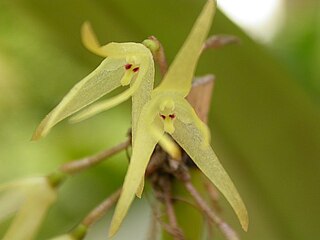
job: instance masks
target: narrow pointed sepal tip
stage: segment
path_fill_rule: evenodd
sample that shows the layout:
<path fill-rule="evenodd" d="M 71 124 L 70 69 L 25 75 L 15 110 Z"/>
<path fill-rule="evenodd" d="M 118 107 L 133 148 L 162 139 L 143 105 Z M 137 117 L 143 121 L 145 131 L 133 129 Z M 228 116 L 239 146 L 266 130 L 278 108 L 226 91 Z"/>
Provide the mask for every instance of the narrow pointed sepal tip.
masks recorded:
<path fill-rule="evenodd" d="M 118 227 L 115 227 L 113 223 L 111 223 L 111 226 L 108 233 L 108 238 L 112 238 L 118 231 Z"/>
<path fill-rule="evenodd" d="M 31 141 L 36 141 L 40 139 L 41 137 L 42 139 L 42 136 L 36 132 L 34 132 L 30 140 Z"/>
<path fill-rule="evenodd" d="M 249 223 L 249 219 L 247 211 L 246 211 L 244 215 L 242 220 L 241 221 L 241 225 L 244 231 L 247 232 L 248 230 Z"/>
<path fill-rule="evenodd" d="M 39 140 L 47 135 L 48 131 L 44 131 L 44 127 L 43 124 L 40 124 L 34 132 L 31 138 L 31 141 L 35 141 Z"/>

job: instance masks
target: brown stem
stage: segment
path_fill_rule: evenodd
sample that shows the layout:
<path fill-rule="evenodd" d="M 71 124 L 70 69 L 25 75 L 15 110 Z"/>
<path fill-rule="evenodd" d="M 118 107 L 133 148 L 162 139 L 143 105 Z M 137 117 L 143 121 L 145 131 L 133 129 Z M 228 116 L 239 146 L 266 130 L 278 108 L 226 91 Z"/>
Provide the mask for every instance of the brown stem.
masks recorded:
<path fill-rule="evenodd" d="M 60 169 L 62 171 L 69 174 L 74 174 L 86 169 L 99 163 L 106 158 L 111 156 L 127 148 L 131 143 L 130 139 L 127 140 L 109 149 L 103 151 L 95 155 L 90 156 L 77 160 L 67 163 L 61 166 Z"/>
<path fill-rule="evenodd" d="M 209 181 L 206 178 L 204 181 L 204 185 L 207 191 L 209 197 L 211 201 L 211 205 L 213 209 L 217 212 L 221 212 L 221 209 L 219 205 L 218 204 L 219 197 L 219 193 L 215 186 Z"/>
<path fill-rule="evenodd" d="M 158 210 L 159 212 L 158 206 L 152 206 L 151 222 L 150 223 L 147 235 L 147 240 L 153 240 L 157 239 L 158 231 L 159 231 Z"/>
<path fill-rule="evenodd" d="M 82 224 L 88 227 L 95 223 L 96 222 L 103 217 L 108 210 L 113 206 L 118 199 L 121 193 L 121 189 L 119 189 L 111 195 L 95 208 L 86 216 L 82 222 Z"/>
<path fill-rule="evenodd" d="M 168 232 L 173 236 L 174 240 L 183 240 L 185 239 L 182 231 L 178 225 L 177 219 L 176 216 L 173 205 L 172 198 L 172 194 L 171 183 L 169 179 L 166 179 L 166 181 L 164 177 L 162 184 L 163 194 L 163 199 L 165 206 L 166 212 L 168 217 L 169 225 Z"/>
<path fill-rule="evenodd" d="M 221 218 L 213 211 L 201 196 L 197 190 L 194 186 L 191 181 L 191 177 L 187 169 L 187 168 L 182 166 L 179 172 L 176 176 L 182 181 L 185 187 L 190 194 L 198 205 L 202 210 L 209 218 L 212 222 L 216 224 L 227 240 L 239 240 L 239 238 L 234 230 Z"/>
<path fill-rule="evenodd" d="M 238 44 L 241 42 L 239 38 L 235 36 L 229 35 L 214 35 L 210 37 L 209 37 L 204 44 L 203 49 L 203 51 L 209 49 L 217 49 L 223 47 L 227 45 L 234 44 Z"/>

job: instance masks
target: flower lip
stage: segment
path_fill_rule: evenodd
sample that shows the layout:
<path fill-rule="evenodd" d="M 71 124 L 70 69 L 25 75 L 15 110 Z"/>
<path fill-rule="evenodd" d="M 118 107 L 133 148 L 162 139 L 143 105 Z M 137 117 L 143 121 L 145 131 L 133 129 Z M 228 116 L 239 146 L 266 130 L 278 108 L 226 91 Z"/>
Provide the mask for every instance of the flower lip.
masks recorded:
<path fill-rule="evenodd" d="M 132 71 L 135 72 L 139 71 L 139 67 L 135 67 L 135 69 L 134 67 Z"/>
<path fill-rule="evenodd" d="M 135 73 L 139 70 L 139 66 L 135 65 L 132 63 L 128 63 L 124 65 L 124 67 L 126 70 L 121 80 L 121 82 L 120 80 L 122 86 L 126 86 L 130 84 L 133 78 Z"/>
<path fill-rule="evenodd" d="M 132 65 L 133 64 L 129 64 L 129 63 L 125 65 L 125 69 L 127 70 L 131 69 Z"/>

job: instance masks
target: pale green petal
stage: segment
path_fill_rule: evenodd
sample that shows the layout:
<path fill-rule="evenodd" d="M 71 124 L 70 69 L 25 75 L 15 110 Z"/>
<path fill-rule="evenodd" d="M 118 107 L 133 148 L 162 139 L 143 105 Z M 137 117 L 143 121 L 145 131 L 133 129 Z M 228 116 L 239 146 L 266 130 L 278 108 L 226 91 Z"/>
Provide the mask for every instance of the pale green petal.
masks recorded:
<path fill-rule="evenodd" d="M 246 208 L 237 190 L 212 149 L 210 145 L 206 145 L 202 144 L 204 140 L 201 132 L 195 124 L 193 123 L 186 124 L 177 119 L 175 123 L 176 129 L 172 136 L 191 158 L 194 162 L 199 168 L 210 180 L 219 190 L 225 197 L 231 205 L 237 215 L 240 222 L 244 230 L 246 231 L 248 227 L 248 216 Z"/>
<path fill-rule="evenodd" d="M 54 125 L 74 113 L 85 107 L 103 96 L 109 92 L 120 86 L 120 80 L 125 70 L 124 66 L 126 62 L 125 59 L 119 59 L 107 58 L 101 63 L 99 67 L 78 83 L 74 86 L 58 105 L 56 108 L 52 110 L 40 124 L 36 130 L 33 136 L 34 140 L 38 139 L 46 135 Z"/>
<path fill-rule="evenodd" d="M 124 182 L 121 195 L 116 207 L 109 231 L 109 237 L 113 236 L 118 230 L 133 200 L 136 193 L 137 193 L 140 185 L 141 188 L 141 182 L 144 176 L 147 165 L 154 149 L 158 141 L 159 140 L 149 134 L 149 125 L 147 122 L 151 119 L 147 119 L 142 118 L 138 126 L 136 140 L 135 144 L 133 146 L 133 150 L 132 155 L 129 166 Z M 145 113 L 142 110 L 141 114 Z M 145 108 L 143 110 L 150 110 Z"/>
<path fill-rule="evenodd" d="M 144 189 L 145 181 L 145 177 L 143 176 L 138 187 L 136 191 L 136 195 L 139 199 L 140 197 L 141 199 L 142 195 Z"/>
<path fill-rule="evenodd" d="M 33 177 L 31 178 L 22 179 L 6 183 L 0 185 L 0 222 L 6 219 L 11 216 L 16 212 L 18 211 L 23 202 L 26 198 L 26 195 L 31 188 L 44 180 L 43 179 L 42 177 Z"/>
<path fill-rule="evenodd" d="M 142 72 L 138 73 L 144 76 L 139 80 L 140 79 L 136 79 L 137 83 L 139 86 L 133 95 L 132 100 L 132 141 L 134 144 L 136 137 L 136 131 L 139 117 L 142 110 L 145 104 L 150 100 L 152 91 L 154 86 L 154 79 L 155 71 L 153 57 L 148 48 L 146 56 L 142 59 L 141 65 L 143 68 L 143 70 L 141 66 L 140 70 Z M 140 81 L 142 82 L 138 82 L 138 80 Z"/>
<path fill-rule="evenodd" d="M 177 118 L 179 118 L 183 123 L 188 124 L 193 123 L 201 133 L 203 137 L 203 144 L 210 144 L 210 141 L 211 137 L 209 129 L 206 124 L 205 125 L 197 115 L 195 111 L 188 101 L 185 99 L 179 98 L 175 98 L 175 103 L 176 107 L 175 111 L 176 111 Z"/>
<path fill-rule="evenodd" d="M 28 193 L 25 200 L 14 219 L 2 240 L 29 240 L 33 239 L 37 232 L 46 214 L 48 209 L 56 199 L 57 193 L 47 182 L 45 178 L 43 178 L 43 181 L 32 187 Z"/>
<path fill-rule="evenodd" d="M 108 56 L 106 52 L 101 49 L 101 46 L 89 22 L 85 22 L 82 26 L 81 31 L 81 36 L 83 45 L 90 51 L 98 55 L 103 57 L 107 57 Z"/>
<path fill-rule="evenodd" d="M 180 160 L 181 158 L 181 152 L 179 146 L 166 134 L 164 132 L 163 128 L 156 127 L 152 126 L 151 128 L 150 126 L 150 134 L 152 134 L 156 139 L 160 139 L 159 140 L 158 144 L 174 159 L 176 160 Z"/>
<path fill-rule="evenodd" d="M 164 132 L 163 128 L 161 128 L 161 123 L 159 120 L 154 122 L 154 125 L 150 126 L 149 130 L 149 134 L 151 134 L 155 139 L 159 139 L 158 143 L 173 159 L 177 160 L 181 160 L 181 154 L 180 147 L 166 134 Z M 144 177 L 143 177 L 137 191 L 136 192 L 136 197 L 141 198 L 144 187 Z"/>
<path fill-rule="evenodd" d="M 16 212 L 17 212 L 23 202 L 24 198 L 24 194 L 20 191 L 17 191 L 11 190 L 3 193 L 0 197 L 0 223 L 10 217 Z"/>
<path fill-rule="evenodd" d="M 173 90 L 182 95 L 186 96 L 190 90 L 192 81 L 197 63 L 203 47 L 204 42 L 210 29 L 211 24 L 213 16 L 214 15 L 216 6 L 213 0 L 208 0 L 202 11 L 196 21 L 189 35 L 184 43 L 182 47 L 176 56 L 167 73 L 159 86 L 156 90 L 159 91 L 169 90 Z"/>
<path fill-rule="evenodd" d="M 150 53 L 148 49 L 144 56 L 139 57 L 140 68 L 137 77 L 132 81 L 129 89 L 118 95 L 110 99 L 105 100 L 92 105 L 82 111 L 71 118 L 71 122 L 76 122 L 81 121 L 99 113 L 107 110 L 117 105 L 126 100 L 132 96 L 132 134 L 133 142 L 135 141 L 136 129 L 139 116 L 142 109 L 146 102 L 150 100 L 151 96 L 151 92 L 153 88 L 154 78 L 154 65 L 151 53 Z"/>
<path fill-rule="evenodd" d="M 85 109 L 79 113 L 75 114 L 74 116 L 70 118 L 70 122 L 76 123 L 82 121 L 95 115 L 99 113 L 107 110 L 125 101 L 130 98 L 133 94 L 135 92 L 136 88 L 132 87 L 128 88 L 128 89 L 112 98 L 95 103 Z"/>
<path fill-rule="evenodd" d="M 103 57 L 107 57 L 110 56 L 115 57 L 119 56 L 121 57 L 125 56 L 130 57 L 130 56 L 134 58 L 135 56 L 144 55 L 149 52 L 149 49 L 142 44 L 140 43 L 135 43 L 131 42 L 125 43 L 116 43 L 112 42 L 108 44 L 102 46 L 97 39 L 97 38 L 92 28 L 90 23 L 86 21 L 82 26 L 81 31 L 81 35 L 83 44 L 87 49 L 96 54 Z"/>
<path fill-rule="evenodd" d="M 29 188 L 27 187 L 31 187 L 38 184 L 38 183 L 43 181 L 44 178 L 42 177 L 28 177 L 30 178 L 25 178 L 9 182 L 1 184 L 0 187 L 0 192 L 8 190 L 16 189 L 23 190 L 23 191 L 27 189 Z"/>

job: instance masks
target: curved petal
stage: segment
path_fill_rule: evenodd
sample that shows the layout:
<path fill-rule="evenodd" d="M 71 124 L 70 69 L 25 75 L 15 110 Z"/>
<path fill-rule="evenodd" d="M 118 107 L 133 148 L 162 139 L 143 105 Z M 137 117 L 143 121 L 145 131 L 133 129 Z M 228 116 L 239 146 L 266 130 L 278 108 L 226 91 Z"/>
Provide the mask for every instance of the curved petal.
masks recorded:
<path fill-rule="evenodd" d="M 85 109 L 70 119 L 72 122 L 76 122 L 81 121 L 101 112 L 109 109 L 117 105 L 126 100 L 132 96 L 132 134 L 133 142 L 135 141 L 136 131 L 138 120 L 143 107 L 151 98 L 151 92 L 153 88 L 154 78 L 154 65 L 151 53 L 149 56 L 141 57 L 140 64 L 140 69 L 136 79 L 133 80 L 129 89 L 118 95 L 110 99 L 105 100 L 97 103 Z"/>
<path fill-rule="evenodd" d="M 160 139 L 159 140 L 158 144 L 162 147 L 164 151 L 168 153 L 173 159 L 177 160 L 181 160 L 181 152 L 179 146 L 166 134 L 164 132 L 163 128 L 161 129 L 157 127 L 152 126 L 150 129 L 150 134 L 152 134 L 156 139 Z"/>
<path fill-rule="evenodd" d="M 118 43 L 112 42 L 102 46 L 99 42 L 92 28 L 90 23 L 87 21 L 83 23 L 81 30 L 81 36 L 83 45 L 90 51 L 97 55 L 104 57 L 108 57 L 110 56 L 114 57 L 119 56 L 142 55 L 146 53 L 146 52 L 150 50 L 142 44 L 140 43 L 135 43 L 131 42 L 125 43 Z"/>
<path fill-rule="evenodd" d="M 191 158 L 194 162 L 199 168 L 210 180 L 219 190 L 223 194 L 234 210 L 238 217 L 243 229 L 246 231 L 248 227 L 248 214 L 245 206 L 239 194 L 232 181 L 226 172 L 212 149 L 210 145 L 202 145 L 203 137 L 201 132 L 195 124 L 193 123 L 186 124 L 177 119 L 175 123 L 176 129 L 172 136 Z"/>
<path fill-rule="evenodd" d="M 101 46 L 92 28 L 90 23 L 87 21 L 83 23 L 81 30 L 81 37 L 83 45 L 90 51 L 97 55 L 104 57 L 106 57 L 108 56 L 106 52 L 101 49 Z"/>
<path fill-rule="evenodd" d="M 10 217 L 16 212 L 17 212 L 19 208 L 22 204 L 24 199 L 24 195 L 21 191 L 17 191 L 11 190 L 9 191 L 7 191 L 0 196 L 0 223 Z"/>
<path fill-rule="evenodd" d="M 207 145 L 205 144 L 210 144 L 210 141 L 211 137 L 210 132 L 206 124 L 204 124 L 198 116 L 193 108 L 187 100 L 182 98 L 176 98 L 175 101 L 176 109 L 175 109 L 177 116 L 183 123 L 187 124 L 194 123 L 198 130 L 199 129 L 202 134 L 203 138 L 203 143 L 201 144 Z"/>
<path fill-rule="evenodd" d="M 108 44 L 102 46 L 99 42 L 92 28 L 90 23 L 87 21 L 83 23 L 81 30 L 81 36 L 83 45 L 90 51 L 96 54 L 97 55 L 104 57 L 113 56 L 111 57 L 128 56 L 130 57 L 130 54 L 133 58 L 135 56 L 148 54 L 150 51 L 146 46 L 140 43 L 126 42 L 128 43 L 118 43 L 112 42 Z"/>
<path fill-rule="evenodd" d="M 32 138 L 34 140 L 38 139 L 46 135 L 53 126 L 65 118 L 85 107 L 116 88 L 121 85 L 120 80 L 125 70 L 123 66 L 126 64 L 125 59 L 120 59 L 106 58 L 95 70 L 82 80 L 74 86 L 58 105 L 50 112 L 40 124 L 36 130 Z"/>
<path fill-rule="evenodd" d="M 129 88 L 123 92 L 109 99 L 98 102 L 88 107 L 80 112 L 76 114 L 72 117 L 70 118 L 70 122 L 74 123 L 82 121 L 91 117 L 101 112 L 108 110 L 113 107 L 125 101 L 130 98 L 133 94 L 137 88 L 133 88 L 131 87 Z"/>
<path fill-rule="evenodd" d="M 109 231 L 109 237 L 113 236 L 118 230 L 133 200 L 135 195 L 141 187 L 142 182 L 141 182 L 144 177 L 145 171 L 150 158 L 156 145 L 158 141 L 155 137 L 149 134 L 150 121 L 147 117 L 140 120 L 137 130 L 136 141 L 133 146 L 133 150 L 129 166 L 124 182 L 121 195 L 116 207 L 111 224 Z M 141 114 L 150 110 L 149 108 L 144 108 Z"/>
<path fill-rule="evenodd" d="M 25 201 L 19 210 L 8 230 L 2 240 L 29 240 L 33 239 L 37 232 L 49 208 L 56 199 L 58 193 L 46 182 L 42 182 L 32 188 L 26 197 Z M 44 178 L 43 181 L 47 181 Z"/>
<path fill-rule="evenodd" d="M 145 57 L 141 59 L 140 71 L 139 75 L 143 76 L 139 79 L 137 78 L 133 84 L 138 84 L 139 87 L 138 87 L 133 95 L 132 100 L 132 141 L 134 144 L 136 137 L 136 131 L 138 123 L 138 121 L 141 112 L 146 103 L 150 100 L 152 91 L 154 86 L 155 69 L 154 64 L 153 57 L 151 53 L 148 49 Z"/>
<path fill-rule="evenodd" d="M 178 93 L 185 96 L 189 93 L 196 66 L 202 50 L 204 42 L 206 38 L 209 31 L 216 6 L 213 0 L 208 0 L 202 11 L 196 21 L 189 35 L 185 41 L 182 47 L 176 56 L 167 73 L 159 86 L 156 90 L 159 91 L 170 90 L 174 90 Z"/>

